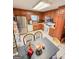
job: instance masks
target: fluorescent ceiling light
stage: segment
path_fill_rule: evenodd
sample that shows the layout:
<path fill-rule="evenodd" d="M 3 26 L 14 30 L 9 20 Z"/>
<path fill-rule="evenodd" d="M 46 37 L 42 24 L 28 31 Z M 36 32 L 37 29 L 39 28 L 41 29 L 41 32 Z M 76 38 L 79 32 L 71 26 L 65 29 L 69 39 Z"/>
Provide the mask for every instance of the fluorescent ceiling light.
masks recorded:
<path fill-rule="evenodd" d="M 50 4 L 44 2 L 40 2 L 32 9 L 40 10 L 45 8 L 50 7 Z"/>

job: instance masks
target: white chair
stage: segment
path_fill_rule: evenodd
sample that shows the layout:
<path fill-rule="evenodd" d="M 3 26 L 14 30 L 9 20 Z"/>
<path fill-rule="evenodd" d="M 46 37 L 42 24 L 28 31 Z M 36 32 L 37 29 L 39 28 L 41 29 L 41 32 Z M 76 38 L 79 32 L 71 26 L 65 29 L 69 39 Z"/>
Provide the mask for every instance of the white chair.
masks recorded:
<path fill-rule="evenodd" d="M 33 49 L 34 50 L 35 50 L 35 46 L 33 44 L 34 39 L 34 35 L 31 33 L 27 34 L 23 37 L 23 40 L 25 48 L 24 50 L 27 52 L 29 46 L 29 42 L 30 43 Z M 26 54 L 27 54 L 27 53 L 26 52 Z"/>
<path fill-rule="evenodd" d="M 34 40 L 34 35 L 31 33 L 27 34 L 23 37 L 23 42 L 25 46 L 29 44 L 29 42 L 35 41 Z"/>
<path fill-rule="evenodd" d="M 35 35 L 35 40 L 40 39 L 42 39 L 42 35 L 43 36 L 41 31 L 37 31 L 36 33 L 35 31 L 34 37 Z"/>

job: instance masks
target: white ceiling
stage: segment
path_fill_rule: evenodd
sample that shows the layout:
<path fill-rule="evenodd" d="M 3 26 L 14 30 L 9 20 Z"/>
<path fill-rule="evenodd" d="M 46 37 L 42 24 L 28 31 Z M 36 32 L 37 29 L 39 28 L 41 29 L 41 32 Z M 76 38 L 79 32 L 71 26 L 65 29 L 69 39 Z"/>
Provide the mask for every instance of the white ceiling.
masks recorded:
<path fill-rule="evenodd" d="M 33 10 L 33 8 L 39 1 L 43 1 L 49 3 L 51 3 L 51 6 L 48 8 L 46 8 L 39 11 L 45 11 L 58 8 L 60 6 L 66 5 L 65 4 L 65 0 L 13 0 L 13 7 L 16 8 L 25 9 L 29 10 Z M 37 11 L 37 10 L 36 9 L 36 11 Z"/>

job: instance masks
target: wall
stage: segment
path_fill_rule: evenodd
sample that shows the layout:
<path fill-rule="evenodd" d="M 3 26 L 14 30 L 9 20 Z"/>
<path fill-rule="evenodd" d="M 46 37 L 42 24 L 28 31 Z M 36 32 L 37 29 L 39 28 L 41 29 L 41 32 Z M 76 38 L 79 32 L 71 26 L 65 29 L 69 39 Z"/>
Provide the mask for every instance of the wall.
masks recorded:
<path fill-rule="evenodd" d="M 57 9 L 44 12 L 43 16 L 43 20 L 45 16 L 52 16 L 50 17 L 54 19 L 52 20 L 56 23 L 54 33 L 52 34 L 53 36 L 59 38 L 57 39 L 61 39 L 63 31 L 64 31 L 65 25 L 65 14 L 64 9 L 65 11 L 65 6 L 61 6 L 63 7 L 60 7 Z M 63 11 L 62 12 L 62 10 L 63 10 Z"/>
<path fill-rule="evenodd" d="M 29 10 L 25 10 L 16 8 L 13 8 L 13 12 L 14 16 L 26 16 L 27 21 L 28 20 L 31 20 L 31 17 L 29 16 L 34 15 L 38 15 L 40 19 L 42 18 L 41 13 L 42 12 L 33 11 Z"/>

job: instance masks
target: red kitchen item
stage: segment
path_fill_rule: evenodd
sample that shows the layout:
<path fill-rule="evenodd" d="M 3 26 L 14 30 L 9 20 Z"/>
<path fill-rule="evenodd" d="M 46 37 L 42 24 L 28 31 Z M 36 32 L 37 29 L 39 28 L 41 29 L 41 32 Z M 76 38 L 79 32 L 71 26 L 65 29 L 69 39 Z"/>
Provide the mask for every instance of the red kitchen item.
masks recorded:
<path fill-rule="evenodd" d="M 30 58 L 33 54 L 33 49 L 30 47 L 27 52 L 27 54 Z"/>

